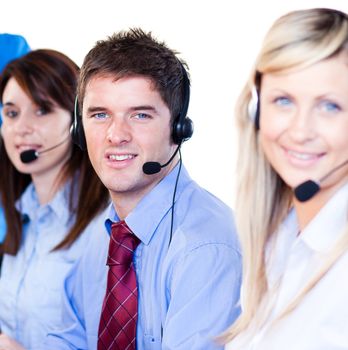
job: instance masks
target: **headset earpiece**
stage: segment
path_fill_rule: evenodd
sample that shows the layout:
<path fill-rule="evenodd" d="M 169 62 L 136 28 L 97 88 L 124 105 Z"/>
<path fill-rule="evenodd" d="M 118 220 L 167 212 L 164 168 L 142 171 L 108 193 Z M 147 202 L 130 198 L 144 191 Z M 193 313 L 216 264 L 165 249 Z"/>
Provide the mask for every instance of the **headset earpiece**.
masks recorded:
<path fill-rule="evenodd" d="M 183 105 L 181 110 L 177 118 L 173 121 L 172 135 L 172 139 L 174 143 L 178 145 L 187 140 L 191 138 L 194 130 L 193 123 L 191 119 L 187 117 L 187 113 L 189 104 L 190 96 L 190 82 L 186 70 L 181 62 L 179 61 L 181 65 L 182 69 L 183 79 Z"/>
<path fill-rule="evenodd" d="M 74 110 L 74 120 L 70 130 L 73 142 L 83 150 L 87 149 L 86 143 L 83 126 L 82 123 L 82 117 L 79 112 L 78 102 L 77 95 L 75 99 Z"/>
<path fill-rule="evenodd" d="M 259 122 L 260 124 L 260 107 L 259 92 L 255 86 L 254 85 L 251 91 L 251 98 L 248 105 L 248 115 L 250 120 L 254 123 L 256 131 L 257 129 L 258 131 L 260 127 Z"/>
<path fill-rule="evenodd" d="M 182 122 L 179 117 L 174 123 L 173 126 L 172 138 L 174 143 L 177 144 L 181 144 L 181 143 L 190 139 L 193 133 L 193 123 L 191 119 L 187 117 L 186 116 Z"/>

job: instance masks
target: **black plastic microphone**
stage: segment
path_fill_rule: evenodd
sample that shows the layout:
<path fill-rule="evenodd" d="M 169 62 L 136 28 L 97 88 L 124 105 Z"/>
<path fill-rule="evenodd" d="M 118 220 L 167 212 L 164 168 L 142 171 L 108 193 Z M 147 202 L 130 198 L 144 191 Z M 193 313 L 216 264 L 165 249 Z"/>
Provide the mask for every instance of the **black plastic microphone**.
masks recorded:
<path fill-rule="evenodd" d="M 42 151 L 38 151 L 34 149 L 31 149 L 24 151 L 20 153 L 20 158 L 22 162 L 26 164 L 34 161 L 39 158 L 40 155 L 52 150 L 58 147 L 70 139 L 70 135 L 69 137 L 65 139 L 56 145 L 51 147 L 47 149 Z"/>
<path fill-rule="evenodd" d="M 174 158 L 175 156 L 178 152 L 181 146 L 181 144 L 180 143 L 171 157 L 166 163 L 162 165 L 158 162 L 151 161 L 143 164 L 143 172 L 147 175 L 152 175 L 157 173 L 161 171 L 161 168 L 168 166 Z"/>
<path fill-rule="evenodd" d="M 327 178 L 332 174 L 347 164 L 348 164 L 348 160 L 346 160 L 346 161 L 342 163 L 334 168 L 328 173 L 320 179 L 318 181 L 312 180 L 308 180 L 297 186 L 294 190 L 294 194 L 298 201 L 303 202 L 304 202 L 312 198 L 316 194 L 317 194 L 320 189 L 320 184 Z"/>

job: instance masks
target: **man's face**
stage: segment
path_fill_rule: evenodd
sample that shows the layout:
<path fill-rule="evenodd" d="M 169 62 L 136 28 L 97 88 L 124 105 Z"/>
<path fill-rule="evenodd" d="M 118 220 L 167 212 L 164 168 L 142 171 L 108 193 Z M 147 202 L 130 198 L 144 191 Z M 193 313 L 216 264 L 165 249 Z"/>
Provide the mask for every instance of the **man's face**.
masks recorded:
<path fill-rule="evenodd" d="M 116 80 L 111 76 L 96 76 L 87 84 L 85 96 L 83 102 L 83 123 L 89 156 L 96 172 L 104 184 L 109 190 L 114 204 L 124 198 L 138 201 L 158 183 L 174 166 L 174 161 L 167 167 L 162 169 L 160 173 L 153 175 L 145 175 L 142 170 L 143 163 L 150 161 L 156 161 L 163 164 L 171 157 L 175 148 L 171 140 L 171 118 L 169 109 L 153 86 L 151 80 L 140 76 L 126 77 Z"/>

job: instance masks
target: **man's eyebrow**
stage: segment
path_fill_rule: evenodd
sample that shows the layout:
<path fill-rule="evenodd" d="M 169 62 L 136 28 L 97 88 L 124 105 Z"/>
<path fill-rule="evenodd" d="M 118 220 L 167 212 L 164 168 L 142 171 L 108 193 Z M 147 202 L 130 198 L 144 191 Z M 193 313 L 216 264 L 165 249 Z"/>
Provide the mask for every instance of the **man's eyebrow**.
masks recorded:
<path fill-rule="evenodd" d="M 157 112 L 157 111 L 155 107 L 150 105 L 140 105 L 138 106 L 130 107 L 129 110 L 132 111 L 146 110 L 151 111 Z"/>
<path fill-rule="evenodd" d="M 153 111 L 157 113 L 157 109 L 154 106 L 150 105 L 140 105 L 138 106 L 134 106 L 129 108 L 128 110 L 131 111 L 137 111 L 142 110 L 149 111 Z M 100 111 L 105 111 L 109 110 L 105 107 L 101 106 L 92 106 L 87 108 L 87 113 L 92 113 Z"/>
<path fill-rule="evenodd" d="M 87 110 L 87 113 L 91 113 L 107 109 L 105 107 L 97 106 L 94 107 L 93 105 L 91 108 L 90 106 Z"/>

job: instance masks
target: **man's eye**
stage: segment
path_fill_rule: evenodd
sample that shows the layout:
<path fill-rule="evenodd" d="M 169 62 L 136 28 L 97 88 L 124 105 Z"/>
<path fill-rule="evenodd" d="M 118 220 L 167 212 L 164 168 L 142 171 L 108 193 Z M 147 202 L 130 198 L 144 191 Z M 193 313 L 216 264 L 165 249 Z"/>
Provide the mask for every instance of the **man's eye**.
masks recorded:
<path fill-rule="evenodd" d="M 150 118 L 150 116 L 148 114 L 144 113 L 139 113 L 134 116 L 136 119 L 141 119 L 139 120 L 146 119 Z"/>
<path fill-rule="evenodd" d="M 94 118 L 99 119 L 103 120 L 101 119 L 106 119 L 108 117 L 106 113 L 104 112 L 99 112 L 101 113 L 96 113 L 91 116 Z"/>

